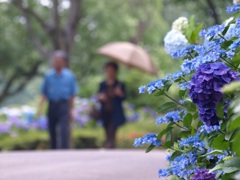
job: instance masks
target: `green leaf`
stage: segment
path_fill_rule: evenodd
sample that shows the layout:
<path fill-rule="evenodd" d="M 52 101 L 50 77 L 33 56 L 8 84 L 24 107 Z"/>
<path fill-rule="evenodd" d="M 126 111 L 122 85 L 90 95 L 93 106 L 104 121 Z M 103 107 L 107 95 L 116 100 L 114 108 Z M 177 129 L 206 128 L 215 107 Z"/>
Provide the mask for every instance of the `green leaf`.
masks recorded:
<path fill-rule="evenodd" d="M 240 155 L 240 144 L 239 146 L 240 142 L 239 143 L 240 139 L 240 133 L 238 130 L 238 133 L 237 133 L 232 141 L 231 146 L 231 150 L 235 152 L 239 157 Z"/>
<path fill-rule="evenodd" d="M 170 109 L 178 107 L 177 106 L 177 104 L 173 102 L 168 102 L 162 105 L 158 108 L 158 112 L 163 112 Z"/>
<path fill-rule="evenodd" d="M 164 95 L 164 90 L 158 90 L 154 92 L 154 96 L 159 96 Z"/>
<path fill-rule="evenodd" d="M 185 137 L 185 138 L 191 135 L 191 131 L 181 131 L 179 135 L 181 137 Z"/>
<path fill-rule="evenodd" d="M 199 118 L 198 112 L 195 112 L 193 115 L 194 120 Z"/>
<path fill-rule="evenodd" d="M 168 80 L 169 81 L 164 82 L 164 90 L 166 91 L 170 90 L 169 89 L 172 85 L 172 81 Z"/>
<path fill-rule="evenodd" d="M 162 139 L 162 136 L 170 132 L 173 128 L 170 124 L 169 126 L 158 134 L 157 139 L 160 140 Z"/>
<path fill-rule="evenodd" d="M 146 153 L 150 152 L 151 151 L 155 148 L 155 145 L 151 145 L 146 149 Z"/>
<path fill-rule="evenodd" d="M 221 47 L 225 49 L 229 47 L 233 42 L 232 40 L 230 41 L 224 41 L 221 46 Z"/>
<path fill-rule="evenodd" d="M 208 171 L 211 173 L 217 170 L 218 170 L 222 169 L 223 165 L 223 163 L 219 163 L 221 164 L 218 164 L 213 168 L 210 170 Z"/>
<path fill-rule="evenodd" d="M 230 159 L 225 161 L 222 168 L 225 173 L 230 173 L 235 172 L 240 170 L 240 158 L 238 157 L 234 157 Z"/>
<path fill-rule="evenodd" d="M 225 134 L 225 139 L 226 141 L 230 141 L 230 140 L 232 137 L 234 133 L 235 132 L 229 132 Z"/>
<path fill-rule="evenodd" d="M 217 103 L 216 108 L 217 114 L 219 118 L 220 116 L 221 120 L 224 116 L 224 105 L 221 101 Z"/>
<path fill-rule="evenodd" d="M 238 118 L 231 120 L 231 122 L 230 122 L 228 127 L 228 131 L 230 131 L 230 132 L 235 130 L 236 129 L 240 127 L 240 117 L 236 117 Z"/>
<path fill-rule="evenodd" d="M 223 151 L 219 150 L 214 150 L 209 153 L 207 153 L 203 155 L 204 157 L 206 156 L 213 155 L 217 155 L 215 154 L 219 155 L 217 154 L 223 154 Z"/>
<path fill-rule="evenodd" d="M 186 90 L 180 90 L 179 93 L 179 98 L 182 99 L 183 99 L 186 93 Z"/>
<path fill-rule="evenodd" d="M 224 36 L 226 34 L 230 26 L 230 23 L 228 23 L 228 24 L 225 28 L 222 33 Z M 224 42 L 226 42 L 225 40 Z"/>
<path fill-rule="evenodd" d="M 172 137 L 172 133 L 170 130 L 166 136 L 165 142 L 163 146 L 163 147 L 168 148 L 170 148 L 173 144 Z"/>
<path fill-rule="evenodd" d="M 231 174 L 224 174 L 221 178 L 221 180 L 237 180 L 239 179 L 234 179 L 234 173 L 229 173 Z"/>
<path fill-rule="evenodd" d="M 190 101 L 186 101 L 186 106 L 188 110 L 188 111 L 195 112 L 196 112 L 196 105 L 194 104 Z"/>
<path fill-rule="evenodd" d="M 187 113 L 183 120 L 183 122 L 184 126 L 190 129 L 191 127 L 193 117 L 192 114 L 188 113 Z"/>
<path fill-rule="evenodd" d="M 229 142 L 225 141 L 225 136 L 224 135 L 220 135 L 215 138 L 214 139 L 212 143 L 212 148 L 220 150 L 227 150 L 229 147 Z"/>
<path fill-rule="evenodd" d="M 175 151 L 171 156 L 171 160 L 175 159 L 176 157 L 181 155 L 183 153 L 180 151 Z"/>

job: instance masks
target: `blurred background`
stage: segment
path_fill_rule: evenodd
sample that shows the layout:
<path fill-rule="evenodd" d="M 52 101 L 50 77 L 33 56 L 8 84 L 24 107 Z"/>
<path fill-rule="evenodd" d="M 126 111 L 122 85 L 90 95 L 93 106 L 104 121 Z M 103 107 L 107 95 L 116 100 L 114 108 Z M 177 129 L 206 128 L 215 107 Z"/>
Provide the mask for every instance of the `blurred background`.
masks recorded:
<path fill-rule="evenodd" d="M 178 69 L 181 62 L 172 59 L 164 52 L 163 39 L 167 32 L 171 29 L 171 25 L 174 20 L 181 16 L 189 18 L 194 14 L 196 22 L 203 22 L 203 27 L 221 23 L 228 18 L 224 9 L 233 2 L 229 0 L 223 1 L 213 0 L 98 0 L 0 0 L 0 108 L 0 150 L 48 149 L 47 121 L 45 117 L 35 118 L 39 99 L 39 90 L 44 73 L 49 69 L 50 55 L 54 50 L 63 49 L 69 54 L 70 60 L 69 67 L 75 72 L 79 85 L 79 93 L 75 105 L 75 114 L 73 124 L 73 134 L 72 138 L 73 148 L 101 148 L 104 138 L 104 134 L 101 126 L 101 122 L 92 120 L 89 114 L 91 106 L 96 103 L 96 95 L 99 83 L 104 79 L 103 68 L 108 59 L 96 53 L 97 49 L 107 43 L 117 41 L 127 41 L 143 47 L 151 57 L 158 71 L 158 76 L 144 74 L 140 71 L 122 66 L 119 73 L 119 78 L 126 83 L 128 98 L 124 105 L 128 123 L 121 128 L 117 136 L 118 141 L 117 148 L 132 148 L 134 138 L 141 136 L 149 132 L 158 132 L 162 127 L 155 127 L 156 110 L 160 103 L 165 102 L 164 98 L 160 99 L 153 96 L 142 95 L 138 94 L 138 87 L 160 77 L 164 77 L 166 73 L 172 72 Z M 175 96 L 174 89 L 170 95 Z"/>

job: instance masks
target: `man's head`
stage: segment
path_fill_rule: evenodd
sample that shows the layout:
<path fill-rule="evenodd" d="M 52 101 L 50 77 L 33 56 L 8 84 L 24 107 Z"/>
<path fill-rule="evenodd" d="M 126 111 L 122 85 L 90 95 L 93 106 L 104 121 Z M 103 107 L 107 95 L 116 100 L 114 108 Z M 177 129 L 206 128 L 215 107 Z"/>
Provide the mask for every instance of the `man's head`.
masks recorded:
<path fill-rule="evenodd" d="M 109 62 L 105 64 L 105 71 L 108 79 L 115 79 L 116 77 L 116 75 L 118 71 L 118 65 L 114 62 Z"/>
<path fill-rule="evenodd" d="M 66 67 L 66 66 L 68 59 L 67 55 L 64 51 L 58 50 L 59 51 L 55 51 L 53 59 L 53 67 L 58 71 L 65 67 Z"/>

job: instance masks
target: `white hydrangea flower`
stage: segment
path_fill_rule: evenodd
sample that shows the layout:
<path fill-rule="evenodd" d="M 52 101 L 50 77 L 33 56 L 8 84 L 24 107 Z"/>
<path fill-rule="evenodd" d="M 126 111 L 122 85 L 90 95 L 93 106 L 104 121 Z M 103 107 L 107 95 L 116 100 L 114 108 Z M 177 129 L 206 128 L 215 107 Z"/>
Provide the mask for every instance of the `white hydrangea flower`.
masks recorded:
<path fill-rule="evenodd" d="M 188 41 L 184 35 L 183 34 L 183 33 L 177 30 L 174 29 L 167 33 L 167 34 L 164 39 L 165 50 L 167 53 L 167 54 L 171 55 L 177 51 L 187 46 L 188 45 Z"/>
<path fill-rule="evenodd" d="M 240 2 L 240 0 L 233 0 L 233 4 L 239 4 Z"/>
<path fill-rule="evenodd" d="M 175 30 L 182 31 L 183 29 L 183 28 L 187 27 L 188 23 L 188 19 L 185 17 L 179 17 L 179 18 L 175 20 L 172 24 L 172 29 Z"/>

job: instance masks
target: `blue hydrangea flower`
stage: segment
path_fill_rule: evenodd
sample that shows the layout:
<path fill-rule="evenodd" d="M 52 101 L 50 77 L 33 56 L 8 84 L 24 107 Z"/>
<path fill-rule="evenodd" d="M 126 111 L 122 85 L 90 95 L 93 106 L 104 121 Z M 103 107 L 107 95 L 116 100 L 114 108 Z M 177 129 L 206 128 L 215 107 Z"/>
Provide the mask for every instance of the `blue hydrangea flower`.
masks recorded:
<path fill-rule="evenodd" d="M 150 94 L 155 91 L 155 90 L 160 89 L 164 87 L 164 82 L 166 82 L 166 79 L 159 79 L 157 80 L 156 80 L 152 82 L 150 82 L 150 83 L 146 85 L 148 93 Z M 142 88 L 141 89 L 142 91 Z"/>
<path fill-rule="evenodd" d="M 178 86 L 181 90 L 185 90 L 189 88 L 190 82 L 189 81 L 187 82 L 183 82 L 178 84 Z"/>
<path fill-rule="evenodd" d="M 190 85 L 190 89 L 189 94 L 194 104 L 195 103 L 198 107 L 200 120 L 206 124 L 208 126 L 219 125 L 219 118 L 217 115 L 216 110 L 216 106 L 218 102 L 222 99 L 223 95 L 221 91 L 221 89 L 224 85 L 229 83 L 232 81 L 237 79 L 238 73 L 235 72 L 228 67 L 223 63 L 219 62 L 215 62 L 215 63 L 201 65 L 194 75 L 193 76 Z"/>
<path fill-rule="evenodd" d="M 229 58 L 233 58 L 235 54 L 235 52 L 230 50 L 231 51 L 226 52 L 227 57 Z"/>
<path fill-rule="evenodd" d="M 133 145 L 135 147 L 142 146 L 146 144 L 158 146 L 160 146 L 161 142 L 161 141 L 157 139 L 157 135 L 155 134 L 146 134 L 146 135 L 140 138 L 136 138 Z"/>
<path fill-rule="evenodd" d="M 240 38 L 239 38 L 233 42 L 229 47 L 229 48 L 231 51 L 235 51 L 238 46 L 239 48 L 240 44 Z"/>
<path fill-rule="evenodd" d="M 179 102 L 181 105 L 185 105 L 186 103 L 187 102 L 183 100 L 179 100 Z"/>
<path fill-rule="evenodd" d="M 187 55 L 188 55 L 192 52 L 195 47 L 195 45 L 191 45 L 186 47 L 182 49 L 180 49 L 180 50 L 173 53 L 172 56 L 173 58 L 178 59 L 179 59 L 186 56 Z"/>
<path fill-rule="evenodd" d="M 178 111 L 173 111 L 169 112 L 163 117 L 159 117 L 156 119 L 156 123 L 157 125 L 165 123 L 175 122 L 176 123 L 182 120 L 186 115 L 186 111 L 182 110 L 180 111 L 176 110 Z"/>
<path fill-rule="evenodd" d="M 203 132 L 204 134 L 208 134 L 212 132 L 219 131 L 220 129 L 220 125 L 216 125 L 212 126 L 202 125 L 204 126 L 199 127 L 198 132 L 201 133 Z"/>
<path fill-rule="evenodd" d="M 144 86 L 140 86 L 139 89 L 139 93 L 142 94 L 146 92 L 146 87 Z"/>
<path fill-rule="evenodd" d="M 152 86 L 149 86 L 147 89 L 148 93 L 150 94 L 156 90 L 156 87 Z"/>
<path fill-rule="evenodd" d="M 240 11 L 240 4 L 237 4 L 229 7 L 227 7 L 226 12 L 230 14 L 231 13 L 236 13 Z"/>
<path fill-rule="evenodd" d="M 235 23 L 237 28 L 239 28 L 240 26 L 240 18 L 236 18 Z"/>
<path fill-rule="evenodd" d="M 179 71 L 172 73 L 172 80 L 174 80 L 174 81 L 180 78 L 184 75 L 184 72 L 180 70 L 181 71 Z"/>
<path fill-rule="evenodd" d="M 219 39 L 215 39 L 211 41 L 210 41 L 207 39 L 205 39 L 203 44 L 199 45 L 195 45 L 194 50 L 195 51 L 197 52 L 199 56 L 203 56 L 209 53 L 210 52 L 219 52 L 220 49 L 221 51 L 221 45 L 224 41 L 223 39 L 217 38 Z"/>
<path fill-rule="evenodd" d="M 199 149 L 203 149 L 205 147 L 205 143 L 200 140 L 200 134 L 196 133 L 198 134 L 196 134 L 193 136 L 191 136 L 186 139 L 181 139 L 179 142 L 179 146 L 182 147 L 187 147 L 185 146 L 194 147 Z"/>
<path fill-rule="evenodd" d="M 200 169 L 196 172 L 195 172 L 194 176 L 190 179 L 193 180 L 216 180 L 215 176 L 217 176 L 213 173 L 208 173 L 210 172 L 206 169 Z"/>
<path fill-rule="evenodd" d="M 191 72 L 195 70 L 195 61 L 194 60 L 190 60 L 186 59 L 186 61 L 185 59 L 181 66 L 181 70 L 186 74 L 190 74 Z"/>
<path fill-rule="evenodd" d="M 180 154 L 182 155 L 175 157 L 172 161 L 170 157 L 170 163 L 169 168 L 165 169 L 160 169 L 159 172 L 159 177 L 166 177 L 170 175 L 175 175 L 181 178 L 185 179 L 189 179 L 190 176 L 196 172 L 199 168 L 200 167 L 196 166 L 197 158 L 197 154 L 194 152 L 187 152 L 189 153 Z"/>
<path fill-rule="evenodd" d="M 224 37 L 228 40 L 229 40 L 234 37 L 239 37 L 240 33 L 240 31 L 239 26 L 238 28 L 236 24 L 231 24 L 229 27 L 229 28 Z"/>
<path fill-rule="evenodd" d="M 204 38 L 205 37 L 209 37 L 216 36 L 221 33 L 223 33 L 221 32 L 225 29 L 225 25 L 223 24 L 221 25 L 216 25 L 209 28 L 205 30 L 201 30 L 199 34 L 199 36 Z"/>

